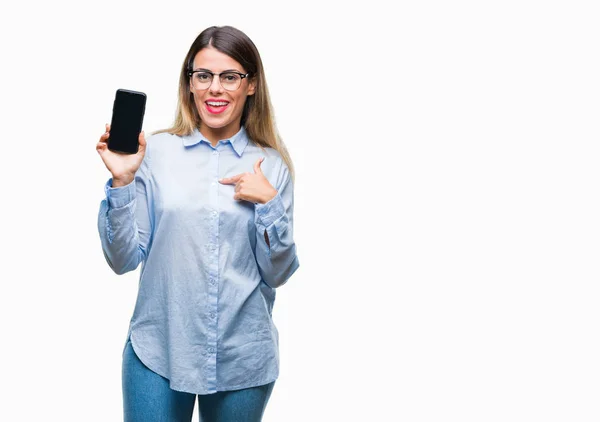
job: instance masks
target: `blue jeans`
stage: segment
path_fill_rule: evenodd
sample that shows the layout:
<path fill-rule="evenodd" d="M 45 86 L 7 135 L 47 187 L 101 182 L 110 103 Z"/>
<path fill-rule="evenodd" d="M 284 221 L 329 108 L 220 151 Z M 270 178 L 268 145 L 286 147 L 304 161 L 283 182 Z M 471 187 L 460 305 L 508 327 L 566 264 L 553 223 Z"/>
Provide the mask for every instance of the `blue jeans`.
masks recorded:
<path fill-rule="evenodd" d="M 190 422 L 192 417 L 196 398 L 195 394 L 181 392 L 170 389 L 168 380 L 152 371 L 141 362 L 133 350 L 130 340 L 128 340 L 123 353 L 122 379 L 124 418 L 124 422 Z M 260 422 L 265 408 L 271 394 L 275 382 L 266 385 L 239 390 L 218 392 L 213 394 L 197 395 L 199 406 L 200 422 Z"/>

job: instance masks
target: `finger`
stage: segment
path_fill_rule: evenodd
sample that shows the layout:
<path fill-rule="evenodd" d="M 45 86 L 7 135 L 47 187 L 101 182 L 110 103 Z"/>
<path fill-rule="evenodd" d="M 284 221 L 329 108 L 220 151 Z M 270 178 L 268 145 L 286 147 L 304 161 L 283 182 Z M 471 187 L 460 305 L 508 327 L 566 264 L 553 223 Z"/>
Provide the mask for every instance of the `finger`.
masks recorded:
<path fill-rule="evenodd" d="M 108 132 L 110 132 L 110 124 L 106 123 L 105 126 L 105 130 Z"/>
<path fill-rule="evenodd" d="M 223 184 L 235 184 L 243 175 L 244 174 L 240 174 L 227 178 L 220 179 L 219 182 Z"/>
<path fill-rule="evenodd" d="M 98 142 L 96 146 L 96 149 L 99 154 L 102 154 L 107 148 L 107 144 L 104 142 Z"/>
<path fill-rule="evenodd" d="M 262 162 L 264 161 L 265 157 L 263 157 L 258 160 L 257 161 L 254 165 L 254 172 L 258 174 L 263 174 L 260 165 L 261 167 Z"/>
<path fill-rule="evenodd" d="M 109 133 L 107 132 L 106 132 L 102 134 L 100 138 L 99 142 L 106 143 L 109 137 Z"/>

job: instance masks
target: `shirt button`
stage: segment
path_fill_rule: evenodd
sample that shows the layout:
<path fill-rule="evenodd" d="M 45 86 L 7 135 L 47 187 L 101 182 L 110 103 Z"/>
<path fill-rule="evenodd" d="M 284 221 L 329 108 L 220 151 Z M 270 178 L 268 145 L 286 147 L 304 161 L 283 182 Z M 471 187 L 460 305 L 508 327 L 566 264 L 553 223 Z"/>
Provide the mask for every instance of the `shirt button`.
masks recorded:
<path fill-rule="evenodd" d="M 216 151 L 213 151 L 213 155 L 218 155 L 218 151 L 214 150 Z"/>
<path fill-rule="evenodd" d="M 218 212 L 217 211 L 213 211 L 213 213 L 212 213 L 214 217 L 217 217 L 218 216 Z"/>
<path fill-rule="evenodd" d="M 210 284 L 213 285 L 215 285 L 215 279 L 213 278 L 210 279 Z"/>
<path fill-rule="evenodd" d="M 212 347 L 211 347 L 208 349 L 209 353 L 214 353 L 215 349 Z"/>
<path fill-rule="evenodd" d="M 215 318 L 215 313 L 213 312 L 211 312 L 210 315 L 211 318 Z"/>

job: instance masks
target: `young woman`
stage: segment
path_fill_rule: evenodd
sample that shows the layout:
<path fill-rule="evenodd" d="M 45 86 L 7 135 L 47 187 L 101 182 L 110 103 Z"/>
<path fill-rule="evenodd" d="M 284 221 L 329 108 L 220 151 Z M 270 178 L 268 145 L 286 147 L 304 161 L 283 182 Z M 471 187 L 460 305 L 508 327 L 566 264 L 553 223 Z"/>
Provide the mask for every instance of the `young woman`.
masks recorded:
<path fill-rule="evenodd" d="M 109 124 L 95 147 L 112 176 L 105 186 L 106 199 L 101 202 L 98 220 L 98 227 L 105 258 L 118 275 L 134 270 L 142 263 L 138 295 L 123 354 L 123 399 L 125 421 L 190 421 L 197 396 L 201 421 L 260 421 L 279 372 L 278 333 L 272 319 L 275 289 L 285 283 L 299 266 L 293 234 L 293 168 L 289 155 L 276 130 L 261 58 L 253 42 L 241 30 L 226 26 L 205 29 L 191 45 L 181 69 L 177 115 L 173 127 L 156 132 L 146 141 L 143 131 L 139 137 L 139 153 L 130 155 L 112 152 L 107 147 Z"/>

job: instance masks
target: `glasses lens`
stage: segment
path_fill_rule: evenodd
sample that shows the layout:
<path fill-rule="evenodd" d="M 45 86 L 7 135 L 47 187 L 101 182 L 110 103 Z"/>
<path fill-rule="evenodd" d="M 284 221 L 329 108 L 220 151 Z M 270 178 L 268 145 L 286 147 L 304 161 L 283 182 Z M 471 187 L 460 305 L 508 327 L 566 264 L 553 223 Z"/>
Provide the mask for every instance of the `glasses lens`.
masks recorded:
<path fill-rule="evenodd" d="M 210 85 L 212 81 L 212 76 L 210 73 L 204 72 L 197 72 L 193 74 L 193 78 L 192 79 L 194 88 L 199 90 L 208 88 Z"/>
<path fill-rule="evenodd" d="M 224 89 L 232 91 L 238 89 L 241 83 L 241 78 L 239 74 L 235 73 L 226 73 L 228 72 L 220 74 L 220 82 Z"/>

